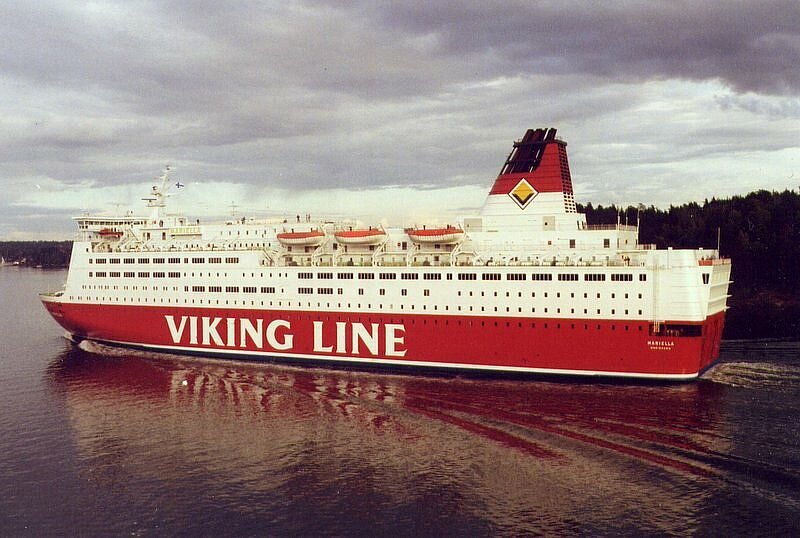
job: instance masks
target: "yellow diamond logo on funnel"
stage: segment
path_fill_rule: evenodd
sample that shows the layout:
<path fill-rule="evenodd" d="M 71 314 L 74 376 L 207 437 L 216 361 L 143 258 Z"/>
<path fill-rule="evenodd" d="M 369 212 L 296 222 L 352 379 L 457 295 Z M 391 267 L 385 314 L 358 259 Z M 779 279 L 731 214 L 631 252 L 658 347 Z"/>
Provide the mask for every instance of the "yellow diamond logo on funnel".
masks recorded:
<path fill-rule="evenodd" d="M 523 210 L 533 199 L 538 193 L 527 181 L 524 177 L 517 184 L 509 193 L 509 195 L 517 204 Z"/>

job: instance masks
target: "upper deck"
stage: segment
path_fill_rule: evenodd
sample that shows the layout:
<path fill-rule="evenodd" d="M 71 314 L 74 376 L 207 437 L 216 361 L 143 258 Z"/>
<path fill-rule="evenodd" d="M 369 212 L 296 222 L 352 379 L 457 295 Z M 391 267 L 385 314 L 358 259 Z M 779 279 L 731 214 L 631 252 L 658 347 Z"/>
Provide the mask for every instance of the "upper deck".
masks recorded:
<path fill-rule="evenodd" d="M 79 240 L 89 242 L 95 252 L 252 251 L 262 253 L 265 265 L 288 266 L 644 266 L 670 256 L 655 254 L 655 246 L 638 244 L 638 226 L 615 224 L 588 225 L 584 214 L 576 211 L 565 141 L 556 138 L 556 129 L 530 129 L 517 141 L 493 183 L 481 213 L 447 223 L 422 223 L 418 226 L 389 228 L 372 223 L 295 216 L 282 219 L 235 218 L 221 223 L 209 224 L 168 212 L 170 169 L 166 170 L 144 199 L 151 212 L 147 217 L 129 213 L 121 217 L 89 216 L 78 217 Z M 717 252 L 697 250 L 695 260 L 717 258 Z"/>

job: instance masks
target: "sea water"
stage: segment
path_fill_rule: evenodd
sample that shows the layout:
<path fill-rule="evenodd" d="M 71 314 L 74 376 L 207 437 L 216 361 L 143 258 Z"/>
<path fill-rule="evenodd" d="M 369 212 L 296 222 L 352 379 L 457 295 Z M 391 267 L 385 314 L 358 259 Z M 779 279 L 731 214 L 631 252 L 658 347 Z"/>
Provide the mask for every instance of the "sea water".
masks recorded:
<path fill-rule="evenodd" d="M 0 535 L 409 535 L 636 534 L 798 534 L 800 527 L 800 342 L 724 342 L 720 361 L 697 382 L 681 384 L 610 383 L 552 378 L 480 378 L 452 375 L 436 376 L 229 362 L 134 352 L 92 344 L 73 345 L 39 304 L 36 293 L 60 288 L 66 272 L 2 267 L 0 285 Z"/>

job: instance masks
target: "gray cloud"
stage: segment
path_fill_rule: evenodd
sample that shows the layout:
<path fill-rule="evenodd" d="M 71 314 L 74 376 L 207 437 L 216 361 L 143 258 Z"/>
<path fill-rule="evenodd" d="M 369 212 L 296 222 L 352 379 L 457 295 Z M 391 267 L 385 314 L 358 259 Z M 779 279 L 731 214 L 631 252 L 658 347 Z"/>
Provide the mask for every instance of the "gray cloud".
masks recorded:
<path fill-rule="evenodd" d="M 33 3 L 11 0 L 0 5 L 0 178 L 45 177 L 67 185 L 141 183 L 170 161 L 184 178 L 310 189 L 342 187 L 354 189 L 395 185 L 479 185 L 491 180 L 511 142 L 528 126 L 553 125 L 583 145 L 573 170 L 611 175 L 622 166 L 698 158 L 761 145 L 774 149 L 792 147 L 798 131 L 780 122 L 797 118 L 800 89 L 800 5 L 795 1 L 753 2 L 628 2 L 600 3 L 535 1 L 399 3 L 308 1 L 219 3 L 208 0 L 162 2 L 144 1 L 85 4 L 54 0 Z M 648 85 L 672 81 L 716 85 L 717 95 L 707 103 L 709 125 L 679 114 L 693 98 L 689 89 L 671 102 Z M 768 119 L 772 125 L 738 125 L 742 113 Z M 635 121 L 641 109 L 663 123 L 648 126 Z M 737 126 L 719 125 L 720 114 L 736 115 Z M 659 105 L 676 113 L 652 115 Z M 684 144 L 686 135 L 694 135 L 694 145 Z"/>
<path fill-rule="evenodd" d="M 589 4 L 577 1 L 549 2 L 483 2 L 465 6 L 458 2 L 438 2 L 428 8 L 406 4 L 377 8 L 377 16 L 384 22 L 427 37 L 452 55 L 480 55 L 491 52 L 496 66 L 504 72 L 533 72 L 538 69 L 551 73 L 582 73 L 615 79 L 684 78 L 693 80 L 720 79 L 737 91 L 749 91 L 773 94 L 798 94 L 800 90 L 800 4 L 792 0 L 760 2 L 622 2 Z"/>
<path fill-rule="evenodd" d="M 720 108 L 725 110 L 734 109 L 740 109 L 750 112 L 754 114 L 763 115 L 771 119 L 796 119 L 800 118 L 800 98 L 796 98 L 770 99 L 755 95 L 719 95 L 715 100 Z"/>

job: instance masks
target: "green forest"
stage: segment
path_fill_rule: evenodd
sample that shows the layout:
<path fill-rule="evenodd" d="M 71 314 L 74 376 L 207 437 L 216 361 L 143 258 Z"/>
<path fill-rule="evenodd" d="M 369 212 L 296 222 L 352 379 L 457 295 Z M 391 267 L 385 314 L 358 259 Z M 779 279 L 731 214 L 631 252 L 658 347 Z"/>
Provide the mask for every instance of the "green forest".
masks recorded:
<path fill-rule="evenodd" d="M 613 224 L 619 220 L 633 225 L 640 219 L 640 243 L 655 243 L 661 248 L 716 248 L 719 239 L 721 254 L 733 260 L 733 272 L 725 334 L 725 338 L 768 338 L 797 337 L 800 333 L 800 193 L 788 190 L 783 192 L 757 191 L 744 196 L 672 206 L 665 210 L 654 207 L 579 206 L 579 211 L 585 212 L 590 224 Z M 8 262 L 18 262 L 22 265 L 38 267 L 66 267 L 69 262 L 71 241 L 19 241 L 15 242 L 0 242 L 0 255 Z"/>
<path fill-rule="evenodd" d="M 62 268 L 68 266 L 71 253 L 72 241 L 0 241 L 0 256 L 8 263 L 12 262 L 24 266 L 50 268 Z"/>

